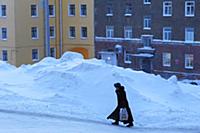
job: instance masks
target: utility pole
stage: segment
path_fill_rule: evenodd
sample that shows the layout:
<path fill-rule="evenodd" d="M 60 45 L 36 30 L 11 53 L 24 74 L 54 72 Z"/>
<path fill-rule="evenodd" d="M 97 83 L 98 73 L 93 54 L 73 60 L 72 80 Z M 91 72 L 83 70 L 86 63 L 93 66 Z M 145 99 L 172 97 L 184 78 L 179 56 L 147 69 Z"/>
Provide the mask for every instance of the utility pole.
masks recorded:
<path fill-rule="evenodd" d="M 60 0 L 59 3 L 60 8 L 59 15 L 60 16 L 59 20 L 60 18 L 59 22 L 60 28 L 59 26 L 60 30 L 60 50 L 59 48 L 60 58 L 62 56 L 63 48 L 63 23 L 62 16 L 63 18 L 62 9 L 63 11 L 62 6 L 62 0 Z"/>
<path fill-rule="evenodd" d="M 50 35 L 49 31 L 50 33 L 49 28 L 49 1 L 47 0 L 42 1 L 44 2 L 44 25 L 45 31 L 44 29 L 45 33 L 45 42 L 44 46 L 45 50 L 45 55 L 46 57 L 50 56 Z"/>

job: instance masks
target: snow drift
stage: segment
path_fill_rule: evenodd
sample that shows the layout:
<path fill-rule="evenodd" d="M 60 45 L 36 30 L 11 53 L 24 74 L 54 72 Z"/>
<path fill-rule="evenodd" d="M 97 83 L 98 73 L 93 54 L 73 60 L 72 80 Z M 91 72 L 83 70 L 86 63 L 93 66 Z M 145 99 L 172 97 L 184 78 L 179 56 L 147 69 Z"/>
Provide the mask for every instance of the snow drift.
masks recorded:
<path fill-rule="evenodd" d="M 49 57 L 44 59 L 38 63 L 31 65 L 23 65 L 18 68 L 3 62 L 0 62 L 0 89 L 0 108 L 32 112 L 40 112 L 54 114 L 59 114 L 67 116 L 93 120 L 107 122 L 106 118 L 108 114 L 112 112 L 116 105 L 116 98 L 113 85 L 115 82 L 119 82 L 125 86 L 129 103 L 135 119 L 135 125 L 139 127 L 198 127 L 200 122 L 200 106 L 196 106 L 200 104 L 200 87 L 182 83 L 177 81 L 178 80 L 174 77 L 168 80 L 163 79 L 158 75 L 149 74 L 139 71 L 134 71 L 130 69 L 126 69 L 106 64 L 104 61 L 95 59 L 84 60 L 82 55 L 77 53 L 67 52 L 60 59 L 56 59 Z"/>

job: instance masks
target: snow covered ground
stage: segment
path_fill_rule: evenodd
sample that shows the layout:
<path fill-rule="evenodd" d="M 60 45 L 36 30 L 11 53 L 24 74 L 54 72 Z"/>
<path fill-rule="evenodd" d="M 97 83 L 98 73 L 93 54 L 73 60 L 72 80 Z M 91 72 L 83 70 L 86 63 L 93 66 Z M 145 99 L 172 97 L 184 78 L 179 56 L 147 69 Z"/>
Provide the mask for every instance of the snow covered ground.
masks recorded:
<path fill-rule="evenodd" d="M 72 133 L 125 133 L 155 133 L 198 133 L 197 130 L 193 129 L 170 128 L 163 129 L 161 128 L 145 128 L 141 127 L 129 128 L 118 126 L 113 126 L 109 124 L 105 123 L 80 120 L 76 120 L 65 118 L 58 118 L 46 117 L 25 115 L 9 114 L 1 114 L 0 112 L 0 122 L 1 126 L 0 133 L 65 133 L 63 132 Z"/>
<path fill-rule="evenodd" d="M 17 133 L 28 132 L 46 132 L 50 131 L 53 133 L 67 131 L 75 133 L 87 132 L 96 133 L 113 132 L 118 133 L 126 130 L 127 133 L 135 131 L 136 132 L 183 132 L 196 132 L 200 131 L 200 86 L 178 82 L 174 76 L 167 81 L 159 76 L 138 71 L 134 71 L 106 64 L 104 61 L 94 59 L 84 60 L 80 54 L 68 52 L 64 54 L 61 59 L 47 58 L 33 65 L 23 65 L 17 68 L 4 62 L 0 62 L 0 122 L 1 132 L 13 132 Z M 130 129 L 120 127 L 110 126 L 108 121 L 105 118 L 112 112 L 116 105 L 116 97 L 113 84 L 118 81 L 126 87 L 127 96 L 135 119 L 135 127 Z M 45 116 L 41 118 L 38 116 Z"/>

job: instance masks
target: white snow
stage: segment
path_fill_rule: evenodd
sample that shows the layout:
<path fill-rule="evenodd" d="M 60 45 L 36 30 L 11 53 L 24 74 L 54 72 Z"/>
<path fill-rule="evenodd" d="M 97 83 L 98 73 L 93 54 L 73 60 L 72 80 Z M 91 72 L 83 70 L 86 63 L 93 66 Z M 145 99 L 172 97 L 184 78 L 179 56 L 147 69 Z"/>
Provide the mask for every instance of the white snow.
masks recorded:
<path fill-rule="evenodd" d="M 200 117 L 200 86 L 191 85 L 177 81 L 176 77 L 173 77 L 168 80 L 163 79 L 161 77 L 139 71 L 134 71 L 130 69 L 126 69 L 110 65 L 101 60 L 94 59 L 84 60 L 82 55 L 77 53 L 67 52 L 59 59 L 50 58 L 50 57 L 44 59 L 38 63 L 31 65 L 23 65 L 18 68 L 4 62 L 0 62 L 0 119 L 7 119 L 7 124 L 5 124 L 3 120 L 0 121 L 1 129 L 5 133 L 5 131 L 18 133 L 22 131 L 18 125 L 12 129 L 9 124 L 15 123 L 16 119 L 22 118 L 21 122 L 26 121 L 31 122 L 23 127 L 25 128 L 33 123 L 35 119 L 41 119 L 36 117 L 21 116 L 15 115 L 21 112 L 54 116 L 63 116 L 63 118 L 73 118 L 65 120 L 43 120 L 49 122 L 49 126 L 53 132 L 54 125 L 52 128 L 51 125 L 59 121 L 56 128 L 62 128 L 62 124 L 64 130 L 60 129 L 59 131 L 70 131 L 73 129 L 73 133 L 80 132 L 80 130 L 76 129 L 78 125 L 81 130 L 87 131 L 88 125 L 92 125 L 90 132 L 98 133 L 101 128 L 103 133 L 107 131 L 107 130 L 118 133 L 116 127 L 109 126 L 109 121 L 105 119 L 113 110 L 116 105 L 116 99 L 115 90 L 113 86 L 114 82 L 119 82 L 125 86 L 129 102 L 135 121 L 135 129 L 152 129 L 190 129 L 195 130 L 199 129 Z M 73 126 L 73 119 L 77 119 L 85 121 L 85 123 L 78 122 L 77 126 Z M 10 116 L 12 114 L 4 114 L 8 111 L 14 111 L 14 116 Z M 69 127 L 65 127 L 60 121 L 61 121 L 68 125 L 71 125 L 75 128 Z M 134 131 L 122 128 L 129 133 Z M 94 123 L 105 123 L 105 125 L 96 124 Z M 35 133 L 36 128 L 31 131 Z"/>
<path fill-rule="evenodd" d="M 145 57 L 150 58 L 154 56 L 153 54 L 143 53 L 139 53 L 141 54 L 133 54 L 133 56 L 138 57 Z"/>

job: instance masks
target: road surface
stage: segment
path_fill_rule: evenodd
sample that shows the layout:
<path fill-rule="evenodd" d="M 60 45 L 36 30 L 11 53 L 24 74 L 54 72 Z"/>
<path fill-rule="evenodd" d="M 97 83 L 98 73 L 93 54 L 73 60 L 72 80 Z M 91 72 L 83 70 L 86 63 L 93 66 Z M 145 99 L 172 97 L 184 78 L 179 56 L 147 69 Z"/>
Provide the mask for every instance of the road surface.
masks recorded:
<path fill-rule="evenodd" d="M 148 128 L 138 127 L 128 128 L 120 126 L 113 126 L 108 123 L 92 120 L 85 120 L 80 118 L 76 118 L 64 116 L 54 115 L 50 114 L 34 113 L 16 111 L 6 110 L 1 110 L 0 108 L 0 133 L 53 133 L 200 133 L 200 129 L 196 128 L 197 129 L 181 129 L 171 128 L 167 129 L 157 128 Z"/>

